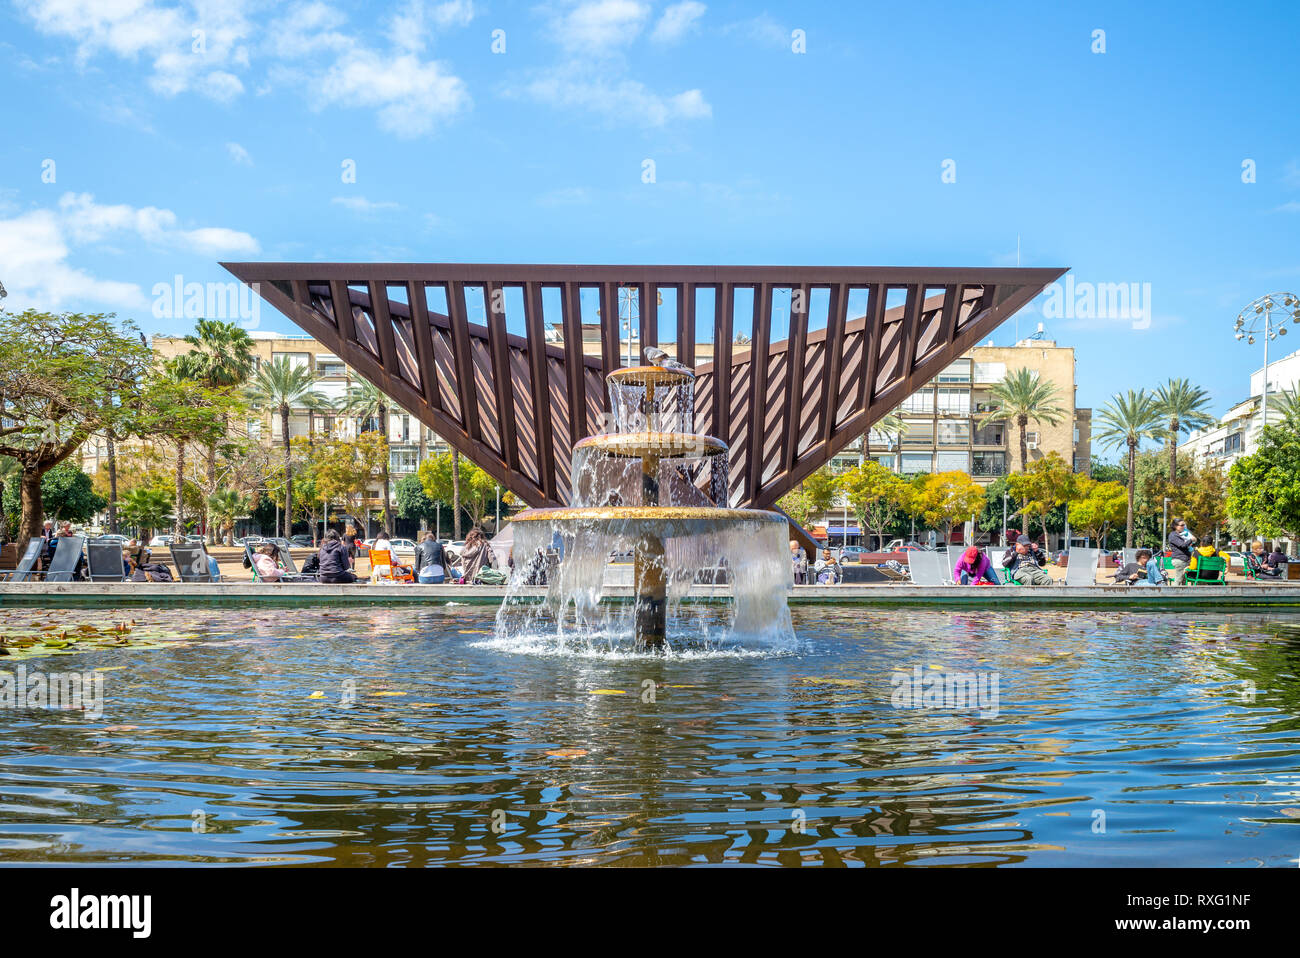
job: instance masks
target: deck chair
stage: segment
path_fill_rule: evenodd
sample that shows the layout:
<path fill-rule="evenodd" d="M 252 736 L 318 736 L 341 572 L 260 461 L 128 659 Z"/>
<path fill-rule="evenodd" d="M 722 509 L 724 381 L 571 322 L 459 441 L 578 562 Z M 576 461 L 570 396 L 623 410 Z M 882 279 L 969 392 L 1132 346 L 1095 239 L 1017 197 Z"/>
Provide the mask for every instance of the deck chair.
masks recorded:
<path fill-rule="evenodd" d="M 1121 549 L 1121 563 L 1120 567 L 1122 568 L 1128 564 L 1136 562 L 1137 554 L 1139 550 L 1136 546 L 1132 548 L 1125 548 Z"/>
<path fill-rule="evenodd" d="M 277 538 L 269 540 L 279 548 L 283 567 L 287 577 L 302 581 L 314 581 L 318 579 L 318 575 L 303 573 L 298 569 L 291 553 L 291 547 L 289 541 L 283 538 Z"/>
<path fill-rule="evenodd" d="M 14 569 L 8 569 L 0 570 L 0 580 L 16 582 L 24 582 L 35 576 L 43 574 L 34 569 L 44 550 L 45 540 L 39 537 L 32 537 L 28 542 L 24 553 Z"/>
<path fill-rule="evenodd" d="M 45 574 L 45 582 L 71 582 L 76 571 L 84 558 L 85 536 L 73 536 L 59 537 L 55 553 Z"/>
<path fill-rule="evenodd" d="M 206 550 L 201 545 L 187 545 L 181 546 L 171 545 L 170 552 L 182 583 L 211 583 L 212 579 Z"/>
<path fill-rule="evenodd" d="M 947 556 L 948 576 L 951 581 L 957 563 L 961 558 L 968 546 L 958 546 L 948 545 L 946 548 Z"/>
<path fill-rule="evenodd" d="M 1066 587 L 1089 586 L 1094 586 L 1102 550 L 1094 548 L 1073 548 L 1068 550 L 1067 572 L 1065 582 Z"/>
<path fill-rule="evenodd" d="M 951 568 L 947 568 L 947 552 L 918 551 L 909 552 L 908 557 L 912 584 L 930 587 L 949 585 L 953 582 Z"/>
<path fill-rule="evenodd" d="M 1213 584 L 1224 584 L 1227 570 L 1227 559 L 1219 555 L 1207 556 L 1196 555 L 1196 569 L 1188 569 L 1185 581 L 1190 585 Z"/>
<path fill-rule="evenodd" d="M 125 570 L 122 543 L 118 541 L 88 541 L 86 547 L 89 579 L 93 582 L 121 582 L 125 580 Z"/>
<path fill-rule="evenodd" d="M 370 550 L 371 580 L 375 582 L 383 581 L 402 582 L 414 582 L 414 576 L 408 568 L 400 565 L 394 565 L 391 550 L 375 550 Z"/>

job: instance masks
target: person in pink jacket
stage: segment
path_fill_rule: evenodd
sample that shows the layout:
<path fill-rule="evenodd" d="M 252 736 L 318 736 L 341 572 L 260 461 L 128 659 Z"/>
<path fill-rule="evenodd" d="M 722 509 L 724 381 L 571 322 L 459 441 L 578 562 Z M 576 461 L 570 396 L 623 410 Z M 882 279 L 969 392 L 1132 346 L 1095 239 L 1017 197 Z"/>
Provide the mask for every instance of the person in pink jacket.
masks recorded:
<path fill-rule="evenodd" d="M 999 581 L 992 567 L 989 558 L 976 547 L 972 546 L 967 548 L 954 567 L 954 582 L 965 585 L 978 585 L 982 580 L 997 585 Z"/>

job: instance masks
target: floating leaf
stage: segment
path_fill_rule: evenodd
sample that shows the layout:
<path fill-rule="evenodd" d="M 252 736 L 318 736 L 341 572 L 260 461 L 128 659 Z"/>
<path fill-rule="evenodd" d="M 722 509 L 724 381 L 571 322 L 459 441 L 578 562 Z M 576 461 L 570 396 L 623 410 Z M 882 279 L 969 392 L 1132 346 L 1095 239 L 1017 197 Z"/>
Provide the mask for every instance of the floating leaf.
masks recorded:
<path fill-rule="evenodd" d="M 562 748 L 544 752 L 547 756 L 559 758 L 573 758 L 585 756 L 589 754 L 588 750 L 579 748 Z"/>
<path fill-rule="evenodd" d="M 325 693 L 322 691 L 313 691 L 308 698 L 315 699 L 325 698 Z"/>
<path fill-rule="evenodd" d="M 624 690 L 602 689 L 592 690 L 591 694 L 600 695 L 620 695 L 629 694 Z"/>
<path fill-rule="evenodd" d="M 379 692 L 370 693 L 377 697 L 398 697 L 407 695 L 407 692 L 399 691 L 377 691 Z"/>

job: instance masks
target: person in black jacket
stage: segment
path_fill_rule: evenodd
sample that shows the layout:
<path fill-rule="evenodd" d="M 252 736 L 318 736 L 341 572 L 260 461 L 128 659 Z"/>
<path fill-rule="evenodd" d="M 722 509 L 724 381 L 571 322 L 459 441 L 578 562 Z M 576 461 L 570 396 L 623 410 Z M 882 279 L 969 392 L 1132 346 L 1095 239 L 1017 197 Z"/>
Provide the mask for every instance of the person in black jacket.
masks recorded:
<path fill-rule="evenodd" d="M 1185 584 L 1186 571 L 1191 560 L 1192 549 L 1197 541 L 1187 530 L 1185 521 L 1180 518 L 1175 518 L 1166 540 L 1166 546 L 1172 561 L 1172 568 L 1169 575 L 1171 584 L 1180 586 Z"/>
<path fill-rule="evenodd" d="M 1026 535 L 1021 535 L 1013 546 L 1003 556 L 1003 568 L 1007 579 L 1023 585 L 1052 585 L 1051 576 L 1042 569 L 1048 563 L 1047 555 Z"/>
<path fill-rule="evenodd" d="M 318 581 L 324 583 L 353 583 L 357 578 L 351 567 L 352 563 L 351 550 L 344 544 L 337 530 L 329 529 L 317 554 L 318 564 Z"/>
<path fill-rule="evenodd" d="M 419 582 L 429 584 L 438 584 L 445 581 L 447 561 L 443 545 L 434 536 L 433 532 L 427 532 L 423 542 L 417 547 L 415 566 Z"/>

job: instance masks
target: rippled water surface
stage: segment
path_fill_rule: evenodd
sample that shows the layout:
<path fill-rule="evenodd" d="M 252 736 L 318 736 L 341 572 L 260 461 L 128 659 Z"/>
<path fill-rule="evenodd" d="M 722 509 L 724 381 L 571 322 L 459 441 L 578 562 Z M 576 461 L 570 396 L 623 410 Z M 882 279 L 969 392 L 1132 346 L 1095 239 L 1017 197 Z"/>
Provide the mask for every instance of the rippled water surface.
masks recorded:
<path fill-rule="evenodd" d="M 146 622 L 163 642 L 21 659 L 0 657 L 0 670 L 101 671 L 107 702 L 102 717 L 69 710 L 0 708 L 0 863 L 335 863 L 349 865 L 503 864 L 958 864 L 1295 866 L 1300 852 L 1300 678 L 1300 616 L 1279 616 L 794 609 L 797 648 L 656 659 L 525 652 L 493 642 L 491 609 L 450 605 L 426 609 L 76 611 L 53 621 Z M 898 685 L 957 673 L 997 680 L 997 700 L 980 709 L 900 708 Z M 0 609 L 0 635 L 48 624 L 49 611 Z"/>

